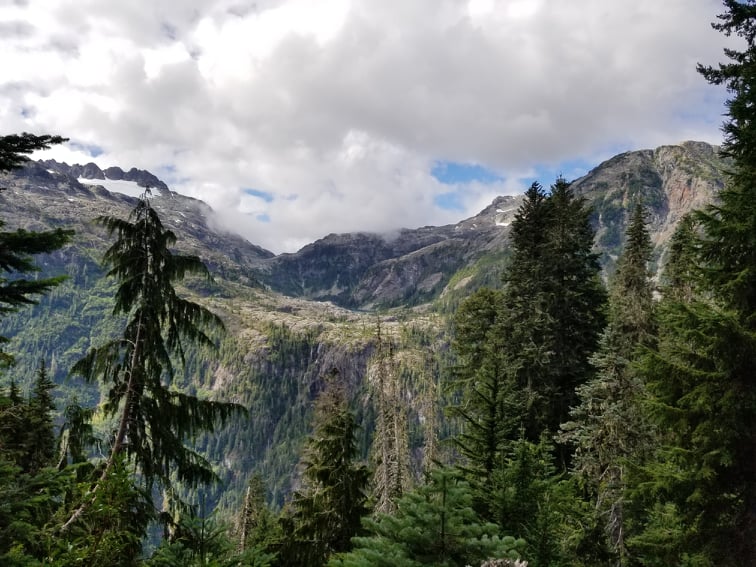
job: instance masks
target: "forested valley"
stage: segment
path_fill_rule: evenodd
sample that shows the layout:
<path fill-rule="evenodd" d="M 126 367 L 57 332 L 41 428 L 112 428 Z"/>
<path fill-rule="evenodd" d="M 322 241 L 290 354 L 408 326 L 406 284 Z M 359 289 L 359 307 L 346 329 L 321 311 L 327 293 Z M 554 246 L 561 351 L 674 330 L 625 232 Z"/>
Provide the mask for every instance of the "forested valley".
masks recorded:
<path fill-rule="evenodd" d="M 752 92 L 756 85 L 756 5 L 729 0 L 715 29 L 746 41 L 745 50 L 726 49 L 728 63 L 698 69 L 709 83 L 725 85 L 730 93 L 721 154 L 727 161 L 726 181 L 715 202 L 680 219 L 662 257 L 656 256 L 648 228 L 649 198 L 639 190 L 628 203 L 624 234 L 604 236 L 618 251 L 605 278 L 589 202 L 561 177 L 548 188 L 533 182 L 513 215 L 506 248 L 482 259 L 497 266 L 470 292 L 453 290 L 432 306 L 359 313 L 330 305 L 278 304 L 254 282 L 213 277 L 213 271 L 196 255 L 178 250 L 178 236 L 165 225 L 148 188 L 127 216 L 99 215 L 93 229 L 108 245 L 90 248 L 91 257 L 58 274 L 39 267 L 42 260 L 64 252 L 76 235 L 67 226 L 44 231 L 0 228 L 0 319 L 29 349 L 18 353 L 9 338 L 0 336 L 3 386 L 0 390 L 0 565 L 207 566 L 642 566 L 756 566 L 756 116 Z M 26 167 L 31 153 L 66 141 L 59 136 L 23 134 L 0 136 L 0 174 Z M 264 321 L 254 333 L 244 323 L 268 310 L 286 318 L 298 310 L 317 309 L 318 325 Z M 44 349 L 73 337 L 53 359 Z M 335 347 L 324 353 L 322 335 L 330 334 Z M 267 356 L 246 355 L 255 342 Z M 44 313 L 47 328 L 28 315 Z M 234 293 L 249 303 L 233 303 Z"/>

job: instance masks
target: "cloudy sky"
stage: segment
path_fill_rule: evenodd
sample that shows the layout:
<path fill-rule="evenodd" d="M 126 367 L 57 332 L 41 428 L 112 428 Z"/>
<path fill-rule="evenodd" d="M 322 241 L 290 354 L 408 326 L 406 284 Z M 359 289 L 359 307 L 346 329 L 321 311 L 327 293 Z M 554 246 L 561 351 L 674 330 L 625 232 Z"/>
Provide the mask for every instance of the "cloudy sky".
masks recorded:
<path fill-rule="evenodd" d="M 275 252 L 292 251 L 331 232 L 372 231 L 454 222 L 478 212 L 497 195 L 520 192 L 535 179 L 548 183 L 559 173 L 572 180 L 615 153 L 693 139 L 719 143 L 725 92 L 709 85 L 695 72 L 695 64 L 721 62 L 725 38 L 709 26 L 722 9 L 720 0 L 51 0 L 0 0 L 0 132 L 58 133 L 72 141 L 45 154 L 61 161 L 150 169 L 178 192 L 204 199 L 217 210 L 218 222 Z"/>

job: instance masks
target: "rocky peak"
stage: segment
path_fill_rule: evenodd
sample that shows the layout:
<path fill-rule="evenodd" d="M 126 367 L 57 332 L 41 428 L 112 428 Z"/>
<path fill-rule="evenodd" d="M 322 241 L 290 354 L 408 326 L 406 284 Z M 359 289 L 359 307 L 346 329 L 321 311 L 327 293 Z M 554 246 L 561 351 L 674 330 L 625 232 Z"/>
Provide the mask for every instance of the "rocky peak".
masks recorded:
<path fill-rule="evenodd" d="M 50 170 L 60 174 L 75 178 L 106 180 L 129 181 L 135 182 L 138 186 L 146 188 L 152 188 L 169 193 L 169 188 L 163 181 L 149 171 L 132 168 L 127 172 L 119 167 L 109 167 L 103 170 L 94 163 L 69 165 L 65 163 L 60 163 L 52 159 L 50 160 L 40 160 L 40 164 Z"/>

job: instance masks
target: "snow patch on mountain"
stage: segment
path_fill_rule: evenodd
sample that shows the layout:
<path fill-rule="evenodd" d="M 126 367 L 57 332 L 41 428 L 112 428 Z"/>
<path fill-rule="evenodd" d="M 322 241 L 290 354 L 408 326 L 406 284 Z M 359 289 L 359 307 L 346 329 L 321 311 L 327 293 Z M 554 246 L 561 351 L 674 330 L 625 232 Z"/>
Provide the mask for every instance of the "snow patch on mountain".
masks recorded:
<path fill-rule="evenodd" d="M 144 187 L 140 186 L 134 181 L 103 179 L 90 179 L 79 177 L 78 181 L 83 184 L 94 185 L 99 185 L 112 192 L 124 194 L 133 197 L 141 197 L 145 191 Z M 151 187 L 151 196 L 158 197 L 162 194 L 160 190 Z"/>

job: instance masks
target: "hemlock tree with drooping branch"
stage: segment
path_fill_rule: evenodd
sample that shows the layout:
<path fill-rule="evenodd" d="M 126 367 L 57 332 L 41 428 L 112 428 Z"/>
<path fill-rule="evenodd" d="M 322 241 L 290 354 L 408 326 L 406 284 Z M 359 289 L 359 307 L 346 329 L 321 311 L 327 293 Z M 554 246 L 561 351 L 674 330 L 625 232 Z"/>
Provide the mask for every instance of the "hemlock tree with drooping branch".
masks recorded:
<path fill-rule="evenodd" d="M 72 230 L 57 229 L 52 231 L 36 232 L 19 229 L 14 231 L 0 231 L 0 270 L 4 273 L 0 277 L 0 315 L 16 310 L 21 307 L 36 303 L 34 296 L 46 293 L 63 281 L 64 276 L 41 278 L 24 278 L 24 274 L 32 274 L 39 271 L 32 258 L 33 255 L 55 252 L 69 242 L 74 234 Z M 26 133 L 0 136 L 0 174 L 22 167 L 30 159 L 27 155 L 37 150 L 47 149 L 52 145 L 61 143 L 68 140 L 59 136 L 43 135 L 39 136 Z M 13 358 L 0 350 L 0 361 L 11 362 Z M 7 342 L 5 337 L 0 336 L 0 344 Z M 0 219 L 0 230 L 5 225 Z"/>
<path fill-rule="evenodd" d="M 122 336 L 90 350 L 71 370 L 89 381 L 100 380 L 108 390 L 103 409 L 106 416 L 117 416 L 117 426 L 100 482 L 105 481 L 119 458 L 125 456 L 136 469 L 148 488 L 156 481 L 164 487 L 171 487 L 171 476 L 188 486 L 211 482 L 216 476 L 207 460 L 184 444 L 201 431 L 211 431 L 242 408 L 233 404 L 204 400 L 170 389 L 175 372 L 174 361 L 183 362 L 187 343 L 216 348 L 210 331 L 223 331 L 223 324 L 219 317 L 207 309 L 178 295 L 173 284 L 189 273 L 210 277 L 206 267 L 198 257 L 176 254 L 169 249 L 177 241 L 174 233 L 166 229 L 146 194 L 140 198 L 128 221 L 112 217 L 101 217 L 96 220 L 117 238 L 105 254 L 104 263 L 110 267 L 108 276 L 117 278 L 119 285 L 115 298 L 114 315 L 126 315 L 128 319 Z M 66 529 L 80 516 L 88 505 L 86 500 L 65 525 Z"/>

